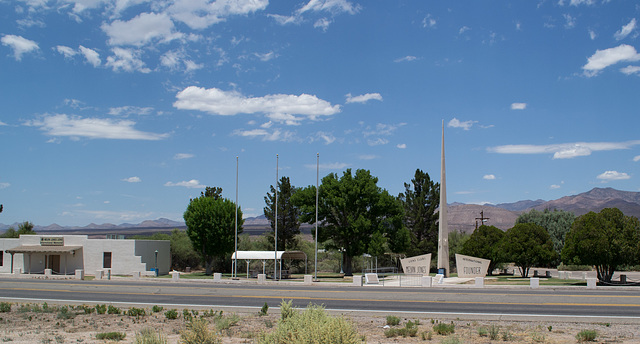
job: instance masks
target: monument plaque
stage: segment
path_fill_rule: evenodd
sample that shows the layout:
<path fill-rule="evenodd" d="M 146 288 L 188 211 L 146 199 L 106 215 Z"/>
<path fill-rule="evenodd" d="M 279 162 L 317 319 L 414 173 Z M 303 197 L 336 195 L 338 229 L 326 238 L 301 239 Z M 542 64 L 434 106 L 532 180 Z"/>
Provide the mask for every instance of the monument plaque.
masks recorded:
<path fill-rule="evenodd" d="M 401 259 L 402 268 L 405 274 L 419 274 L 428 275 L 429 273 L 431 261 L 431 253 L 428 254 Z"/>
<path fill-rule="evenodd" d="M 456 261 L 456 265 L 458 273 L 458 277 L 463 278 L 483 277 L 486 276 L 490 260 L 469 256 L 458 254 L 455 255 Z"/>

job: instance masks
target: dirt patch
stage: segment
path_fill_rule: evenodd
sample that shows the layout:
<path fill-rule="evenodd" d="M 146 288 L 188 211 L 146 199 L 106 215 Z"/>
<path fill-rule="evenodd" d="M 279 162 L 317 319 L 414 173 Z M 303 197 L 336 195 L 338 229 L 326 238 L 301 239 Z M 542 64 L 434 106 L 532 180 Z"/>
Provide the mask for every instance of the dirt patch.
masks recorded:
<path fill-rule="evenodd" d="M 488 343 L 497 342 L 526 343 L 577 343 L 576 336 L 581 330 L 595 330 L 597 334 L 597 342 L 618 343 L 640 343 L 640 328 L 636 325 L 600 323 L 565 323 L 536 321 L 479 321 L 449 320 L 423 317 L 401 318 L 399 325 L 387 327 L 386 316 L 361 316 L 347 316 L 354 324 L 367 343 L 415 343 L 422 342 L 441 343 L 445 341 L 452 343 Z M 166 309 L 155 313 L 150 309 L 145 309 L 146 316 L 126 316 L 127 309 L 122 309 L 123 314 L 98 314 L 94 311 L 85 315 L 86 309 L 79 307 L 69 307 L 68 312 L 60 312 L 58 306 L 52 306 L 55 310 L 41 311 L 27 311 L 18 304 L 13 304 L 10 312 L 0 313 L 0 341 L 11 343 L 97 343 L 114 342 L 95 339 L 98 333 L 119 332 L 127 335 L 119 343 L 135 343 L 136 334 L 146 328 L 162 333 L 169 343 L 179 343 L 181 331 L 185 330 L 189 315 L 185 318 L 182 310 L 178 310 L 178 319 L 168 319 L 165 315 Z M 259 316 L 257 312 L 232 314 L 225 311 L 221 316 L 219 312 L 188 311 L 192 317 L 204 317 L 209 321 L 211 330 L 219 332 L 223 343 L 254 343 L 261 333 L 273 330 L 280 317 L 279 313 L 270 311 L 266 316 Z M 388 329 L 402 329 L 408 322 L 418 320 L 419 325 L 414 337 L 387 337 Z M 453 334 L 447 336 L 435 334 L 433 326 L 441 322 L 455 325 Z M 226 328 L 219 328 L 218 319 L 234 317 L 238 322 Z"/>

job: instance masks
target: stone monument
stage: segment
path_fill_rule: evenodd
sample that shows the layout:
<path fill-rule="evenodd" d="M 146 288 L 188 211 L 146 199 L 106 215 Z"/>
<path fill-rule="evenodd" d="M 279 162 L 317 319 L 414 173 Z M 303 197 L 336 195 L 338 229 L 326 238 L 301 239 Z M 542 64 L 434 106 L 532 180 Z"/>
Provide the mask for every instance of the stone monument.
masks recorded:
<path fill-rule="evenodd" d="M 449 257 L 448 235 L 449 233 L 448 229 L 447 212 L 446 187 L 445 157 L 444 134 L 444 119 L 442 125 L 441 166 L 440 193 L 439 216 L 438 256 L 437 263 L 438 270 L 444 269 L 444 277 L 449 277 L 450 270 Z"/>

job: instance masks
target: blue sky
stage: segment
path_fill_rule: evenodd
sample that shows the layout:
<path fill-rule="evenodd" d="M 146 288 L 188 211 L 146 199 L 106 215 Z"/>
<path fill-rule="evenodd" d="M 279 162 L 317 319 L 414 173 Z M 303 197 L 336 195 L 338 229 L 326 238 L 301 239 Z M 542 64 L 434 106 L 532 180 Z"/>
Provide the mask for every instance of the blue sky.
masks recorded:
<path fill-rule="evenodd" d="M 316 183 L 316 153 L 320 153 L 320 175 L 358 168 L 370 169 L 382 187 L 397 195 L 419 167 L 439 182 L 441 123 L 445 123 L 448 202 L 499 203 L 530 199 L 553 199 L 603 186 L 638 192 L 637 173 L 640 162 L 640 85 L 639 4 L 635 1 L 572 0 L 536 1 L 381 1 L 314 0 L 292 1 L 243 0 L 32 0 L 0 1 L 0 151 L 0 202 L 5 205 L 0 222 L 7 224 L 29 220 L 37 224 L 86 225 L 90 223 L 134 223 L 164 217 L 179 221 L 189 201 L 207 186 L 222 186 L 224 196 L 235 200 L 236 156 L 239 164 L 239 202 L 246 216 L 261 215 L 268 186 L 275 183 L 277 153 L 280 176 L 289 176 L 296 187 Z"/>

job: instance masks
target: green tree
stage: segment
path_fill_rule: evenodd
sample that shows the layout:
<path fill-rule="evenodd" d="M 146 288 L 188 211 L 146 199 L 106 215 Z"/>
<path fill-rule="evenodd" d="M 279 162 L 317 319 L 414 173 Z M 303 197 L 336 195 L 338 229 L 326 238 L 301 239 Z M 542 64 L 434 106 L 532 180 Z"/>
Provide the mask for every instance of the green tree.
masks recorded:
<path fill-rule="evenodd" d="M 574 222 L 566 240 L 565 246 L 562 252 L 562 260 L 567 264 L 583 264 L 596 266 L 598 280 L 605 282 L 610 282 L 614 272 L 620 265 L 634 264 L 638 262 L 640 236 L 640 227 L 638 217 L 626 216 L 617 208 L 606 208 L 598 213 L 590 212 L 577 218 Z"/>
<path fill-rule="evenodd" d="M 465 243 L 469 241 L 471 235 L 460 230 L 453 230 L 448 233 L 449 253 L 450 266 L 455 266 L 455 254 L 461 252 Z"/>
<path fill-rule="evenodd" d="M 531 223 L 519 223 L 505 233 L 502 244 L 502 249 L 505 255 L 505 260 L 513 262 L 519 267 L 523 278 L 528 276 L 529 269 L 534 266 L 545 266 L 551 263 L 557 258 L 557 254 L 553 248 L 553 244 L 547 231 L 541 226 Z"/>
<path fill-rule="evenodd" d="M 505 262 L 500 245 L 505 234 L 502 230 L 494 226 L 482 225 L 472 233 L 469 240 L 465 242 L 460 253 L 466 255 L 492 260 L 491 261 L 488 268 L 488 274 L 491 275 L 499 263 Z"/>
<path fill-rule="evenodd" d="M 0 234 L 0 238 L 19 238 L 20 235 L 33 235 L 38 234 L 32 229 L 34 228 L 34 224 L 28 221 L 23 222 L 18 225 L 18 229 L 17 231 L 12 227 L 11 227 L 1 235 Z"/>
<path fill-rule="evenodd" d="M 291 199 L 296 190 L 290 183 L 289 177 L 282 176 L 278 184 L 277 215 L 278 242 L 277 246 L 279 250 L 289 250 L 294 249 L 297 245 L 296 237 L 300 232 L 300 223 L 299 221 L 300 211 L 293 203 Z M 276 205 L 275 188 L 271 184 L 270 190 L 264 198 L 265 203 L 264 212 L 265 216 L 270 222 L 272 231 L 271 236 L 271 240 L 273 243 L 273 232 L 275 228 L 276 221 L 275 216 Z"/>
<path fill-rule="evenodd" d="M 202 260 L 194 248 L 188 234 L 184 231 L 176 228 L 172 230 L 170 238 L 169 237 L 170 242 L 172 262 L 172 268 L 179 270 L 183 270 L 187 267 L 191 267 L 193 269 L 199 267 Z M 234 236 L 235 234 L 235 226 L 234 228 Z"/>
<path fill-rule="evenodd" d="M 556 265 L 560 263 L 559 259 L 561 255 L 561 252 L 565 244 L 565 239 L 566 235 L 570 230 L 573 223 L 576 217 L 572 212 L 565 211 L 556 209 L 552 211 L 546 208 L 543 212 L 533 209 L 530 212 L 521 214 L 517 219 L 515 223 L 534 223 L 546 229 L 549 234 L 553 244 L 554 250 L 556 251 L 558 259 L 554 264 Z"/>
<path fill-rule="evenodd" d="M 419 169 L 417 169 L 411 183 L 404 183 L 405 191 L 397 196 L 402 202 L 404 210 L 404 224 L 410 233 L 410 245 L 406 253 L 411 256 L 423 254 L 436 251 L 437 247 L 438 231 L 438 214 L 437 210 L 439 206 L 440 190 L 439 184 L 431 180 L 428 174 Z"/>
<path fill-rule="evenodd" d="M 212 275 L 212 268 L 215 259 L 224 259 L 224 257 L 233 252 L 235 247 L 235 217 L 236 207 L 234 202 L 227 199 L 203 196 L 191 200 L 186 210 L 183 215 L 187 228 L 186 232 L 190 239 L 194 248 L 200 255 L 205 265 L 206 275 Z M 242 233 L 242 225 L 244 221 L 242 217 L 242 212 L 238 206 L 237 215 L 238 234 Z"/>
<path fill-rule="evenodd" d="M 222 188 L 218 187 L 205 187 L 205 191 L 201 193 L 201 197 L 210 197 L 216 199 L 218 199 L 222 198 Z"/>
<path fill-rule="evenodd" d="M 16 231 L 13 227 L 9 227 L 1 236 L 0 234 L 0 238 L 19 238 L 19 236 Z"/>
<path fill-rule="evenodd" d="M 373 236 L 377 232 L 384 233 L 391 249 L 407 249 L 403 245 L 401 238 L 408 238 L 402 224 L 402 207 L 400 202 L 386 191 L 377 186 L 378 178 L 372 176 L 368 170 L 358 169 L 354 175 L 348 168 L 340 178 L 335 172 L 323 177 L 319 192 L 319 202 L 318 213 L 319 227 L 318 240 L 325 243 L 327 249 L 344 250 L 343 259 L 343 270 L 347 276 L 352 276 L 352 258 L 367 252 Z M 294 202 L 301 210 L 301 222 L 315 223 L 315 205 L 316 193 L 315 186 L 309 186 L 295 193 Z"/>

